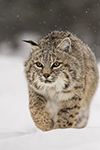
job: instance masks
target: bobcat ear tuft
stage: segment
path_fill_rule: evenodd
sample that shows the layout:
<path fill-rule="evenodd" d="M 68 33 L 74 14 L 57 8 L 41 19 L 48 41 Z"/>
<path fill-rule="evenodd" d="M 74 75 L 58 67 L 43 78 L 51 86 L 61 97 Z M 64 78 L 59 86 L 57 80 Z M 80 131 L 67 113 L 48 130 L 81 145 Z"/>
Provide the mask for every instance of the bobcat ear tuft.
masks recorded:
<path fill-rule="evenodd" d="M 70 52 L 71 48 L 71 42 L 70 38 L 67 37 L 63 39 L 60 44 L 58 44 L 57 48 L 61 48 L 59 49 L 62 50 L 66 52 Z"/>
<path fill-rule="evenodd" d="M 21 40 L 31 45 L 32 46 L 38 46 L 38 43 L 30 40 Z"/>
<path fill-rule="evenodd" d="M 29 40 L 21 40 L 24 42 L 29 43 L 27 44 L 31 45 L 32 50 L 35 51 L 37 46 L 38 47 L 39 47 L 37 42 L 36 42 Z"/>

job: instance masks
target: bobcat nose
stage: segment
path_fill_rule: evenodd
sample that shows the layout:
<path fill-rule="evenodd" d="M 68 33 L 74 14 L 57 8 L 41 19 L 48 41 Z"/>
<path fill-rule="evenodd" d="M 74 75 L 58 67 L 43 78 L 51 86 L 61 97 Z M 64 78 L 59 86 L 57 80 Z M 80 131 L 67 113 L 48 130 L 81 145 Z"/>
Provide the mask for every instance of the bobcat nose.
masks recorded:
<path fill-rule="evenodd" d="M 51 74 L 46 73 L 42 75 L 47 79 L 50 75 Z"/>

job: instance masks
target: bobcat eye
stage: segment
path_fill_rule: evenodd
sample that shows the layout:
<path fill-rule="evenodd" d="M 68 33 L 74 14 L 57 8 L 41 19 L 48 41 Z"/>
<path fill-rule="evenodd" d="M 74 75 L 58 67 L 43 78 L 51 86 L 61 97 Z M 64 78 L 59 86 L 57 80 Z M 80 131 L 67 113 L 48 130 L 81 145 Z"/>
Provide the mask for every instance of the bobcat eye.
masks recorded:
<path fill-rule="evenodd" d="M 52 68 L 55 67 L 59 67 L 61 63 L 59 62 L 55 62 L 52 66 Z"/>
<path fill-rule="evenodd" d="M 43 68 L 43 65 L 39 62 L 37 62 L 36 65 L 38 67 Z"/>

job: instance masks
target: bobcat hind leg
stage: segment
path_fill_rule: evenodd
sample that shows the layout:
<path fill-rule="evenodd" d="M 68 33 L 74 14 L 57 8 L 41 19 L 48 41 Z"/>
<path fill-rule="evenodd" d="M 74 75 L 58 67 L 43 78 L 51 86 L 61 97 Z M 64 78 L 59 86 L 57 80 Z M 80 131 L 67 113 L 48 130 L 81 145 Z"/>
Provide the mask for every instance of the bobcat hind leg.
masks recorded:
<path fill-rule="evenodd" d="M 88 108 L 84 105 L 82 105 L 82 106 L 79 113 L 78 117 L 75 124 L 73 128 L 84 128 L 87 124 L 89 116 L 89 108 Z"/>

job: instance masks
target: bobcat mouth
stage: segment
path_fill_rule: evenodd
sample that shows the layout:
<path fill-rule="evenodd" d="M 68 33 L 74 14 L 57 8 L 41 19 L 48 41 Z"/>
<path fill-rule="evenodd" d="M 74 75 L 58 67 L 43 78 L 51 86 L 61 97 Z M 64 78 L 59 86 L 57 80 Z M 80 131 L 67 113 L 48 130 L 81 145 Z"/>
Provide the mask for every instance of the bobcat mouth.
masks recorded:
<path fill-rule="evenodd" d="M 45 83 L 51 83 L 51 81 L 49 80 L 45 80 Z"/>

